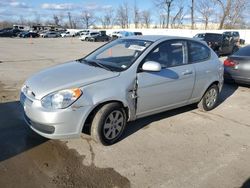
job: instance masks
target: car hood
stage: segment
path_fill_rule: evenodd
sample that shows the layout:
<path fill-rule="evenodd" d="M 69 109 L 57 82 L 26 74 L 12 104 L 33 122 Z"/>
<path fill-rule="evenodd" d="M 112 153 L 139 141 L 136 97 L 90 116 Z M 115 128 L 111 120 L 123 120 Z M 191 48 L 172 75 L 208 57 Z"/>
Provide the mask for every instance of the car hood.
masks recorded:
<path fill-rule="evenodd" d="M 112 72 L 104 69 L 100 67 L 96 67 L 82 63 L 78 61 L 71 62 L 60 65 L 50 68 L 44 70 L 30 77 L 25 83 L 34 94 L 36 99 L 40 99 L 45 96 L 53 92 L 69 88 L 75 87 L 79 87 L 87 85 L 96 82 L 114 77 L 119 76 L 120 72 Z"/>

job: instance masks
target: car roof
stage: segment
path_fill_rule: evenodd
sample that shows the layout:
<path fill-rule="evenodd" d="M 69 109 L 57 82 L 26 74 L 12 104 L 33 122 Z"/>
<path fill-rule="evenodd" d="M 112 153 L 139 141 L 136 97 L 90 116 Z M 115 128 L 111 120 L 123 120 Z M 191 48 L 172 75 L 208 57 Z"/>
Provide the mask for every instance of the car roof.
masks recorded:
<path fill-rule="evenodd" d="M 200 42 L 200 40 L 191 38 L 183 37 L 176 36 L 160 35 L 137 35 L 133 36 L 130 36 L 122 39 L 137 39 L 144 40 L 148 41 L 155 42 L 159 40 L 166 39 L 166 40 L 177 39 L 198 41 Z"/>

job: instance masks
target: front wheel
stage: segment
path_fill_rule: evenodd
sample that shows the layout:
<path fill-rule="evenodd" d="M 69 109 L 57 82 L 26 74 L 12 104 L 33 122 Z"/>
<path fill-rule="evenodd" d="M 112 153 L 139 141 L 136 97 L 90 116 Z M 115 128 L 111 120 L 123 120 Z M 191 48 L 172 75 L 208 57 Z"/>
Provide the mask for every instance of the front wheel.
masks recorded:
<path fill-rule="evenodd" d="M 219 95 L 219 89 L 217 85 L 212 85 L 212 86 L 208 88 L 201 100 L 198 104 L 198 108 L 203 111 L 209 111 L 215 108 L 217 104 Z"/>
<path fill-rule="evenodd" d="M 101 107 L 97 112 L 92 122 L 91 129 L 91 135 L 94 140 L 105 145 L 109 145 L 113 144 L 117 141 L 118 141 L 122 134 L 126 125 L 127 121 L 126 114 L 124 108 L 118 103 L 108 103 Z"/>

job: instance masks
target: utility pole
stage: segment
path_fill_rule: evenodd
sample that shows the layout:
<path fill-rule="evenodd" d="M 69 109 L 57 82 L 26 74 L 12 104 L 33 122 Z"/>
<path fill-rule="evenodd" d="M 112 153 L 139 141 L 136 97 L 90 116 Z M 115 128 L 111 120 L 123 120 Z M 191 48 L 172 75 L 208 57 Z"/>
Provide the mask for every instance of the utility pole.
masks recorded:
<path fill-rule="evenodd" d="M 193 31 L 194 27 L 194 0 L 192 0 L 191 11 L 191 28 Z"/>
<path fill-rule="evenodd" d="M 172 0 L 166 0 L 166 2 L 165 2 L 167 6 L 167 28 L 169 28 L 169 23 L 170 11 L 171 3 L 174 1 Z"/>
<path fill-rule="evenodd" d="M 68 14 L 68 15 L 70 27 L 72 29 L 73 26 L 72 25 L 71 15 L 69 11 Z"/>

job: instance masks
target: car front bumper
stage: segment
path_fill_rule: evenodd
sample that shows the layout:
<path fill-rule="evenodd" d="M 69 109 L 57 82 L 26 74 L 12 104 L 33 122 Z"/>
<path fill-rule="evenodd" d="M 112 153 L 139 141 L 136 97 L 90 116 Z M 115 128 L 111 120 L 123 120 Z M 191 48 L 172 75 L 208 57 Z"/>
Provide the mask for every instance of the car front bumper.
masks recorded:
<path fill-rule="evenodd" d="M 91 106 L 77 107 L 78 108 L 69 107 L 65 109 L 49 110 L 42 107 L 40 100 L 33 100 L 29 98 L 22 93 L 21 93 L 20 97 L 20 101 L 24 109 L 24 119 L 31 129 L 42 136 L 51 139 L 59 139 L 63 138 L 76 137 L 80 135 L 82 131 L 83 126 L 88 116 L 91 111 Z"/>

